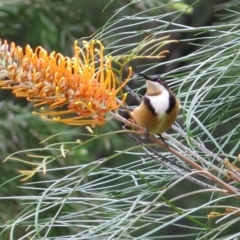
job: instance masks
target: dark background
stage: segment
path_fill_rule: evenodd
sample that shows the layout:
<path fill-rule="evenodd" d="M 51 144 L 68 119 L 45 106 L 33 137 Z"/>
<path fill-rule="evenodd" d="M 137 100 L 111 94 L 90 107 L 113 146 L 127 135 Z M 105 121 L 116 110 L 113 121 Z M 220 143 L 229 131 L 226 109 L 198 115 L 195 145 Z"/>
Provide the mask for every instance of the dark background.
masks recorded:
<path fill-rule="evenodd" d="M 25 44 L 30 44 L 33 49 L 39 45 L 50 51 L 56 51 L 68 56 L 72 56 L 73 52 L 73 43 L 75 39 L 91 35 L 103 26 L 113 14 L 115 10 L 120 8 L 125 5 L 131 2 L 127 0 L 115 0 L 106 7 L 109 1 L 105 0 L 100 1 L 92 0 L 85 1 L 75 0 L 33 0 L 23 1 L 0 1 L 0 36 L 2 40 L 6 39 L 9 42 L 13 41 L 24 48 Z M 1 119 L 0 154 L 3 161 L 10 153 L 22 150 L 34 148 L 46 137 L 59 132 L 64 131 L 75 133 L 76 128 L 59 124 L 46 123 L 39 118 L 31 115 L 32 107 L 25 99 L 17 99 L 7 90 L 0 90 L 0 115 Z M 228 1 L 216 1 L 202 0 L 193 5 L 194 14 L 183 14 L 175 21 L 180 24 L 197 27 L 202 26 L 211 26 L 218 22 L 221 16 L 225 11 L 221 4 L 227 4 Z M 108 155 L 121 145 L 121 149 L 134 145 L 131 139 L 119 135 L 118 137 L 110 138 L 105 138 L 105 143 L 101 142 L 97 142 L 93 144 L 89 144 L 87 153 L 77 152 L 73 154 L 71 162 L 59 161 L 54 162 L 54 166 L 59 167 L 69 164 L 78 164 L 78 159 L 84 162 L 92 161 Z M 7 221 L 14 218 L 21 209 L 21 204 L 20 200 L 15 199 L 10 201 L 1 200 L 0 209 L 0 221 L 1 225 Z M 18 175 L 18 169 L 26 168 L 20 163 L 9 161 L 0 163 L 1 168 L 0 183 L 3 183 Z M 27 189 L 17 188 L 20 183 L 19 178 L 1 187 L 0 196 L 21 196 L 19 195 L 37 194 L 38 191 L 29 193 Z M 165 60 L 175 59 L 195 51 L 197 47 L 186 42 L 181 42 L 177 45 L 172 44 L 170 48 L 170 53 Z M 133 4 L 126 8 L 116 17 L 133 14 L 143 11 L 149 8 L 148 1 L 144 1 Z M 187 64 L 186 62 L 179 62 L 169 65 L 160 67 L 151 72 L 151 74 L 164 73 Z M 113 121 L 105 127 L 96 129 L 100 133 L 118 129 L 122 127 Z M 197 205 L 209 198 L 208 193 L 201 199 L 194 199 L 195 202 L 183 203 L 182 201 L 179 205 L 185 207 L 189 204 L 193 205 Z M 174 39 L 188 39 L 193 33 L 185 33 L 181 32 L 175 33 L 171 36 Z M 33 181 L 39 181 L 43 179 L 52 179 L 56 176 L 49 174 L 46 175 L 38 174 L 33 177 Z M 164 234 L 173 234 L 173 231 L 181 233 L 182 228 L 173 227 L 169 227 Z M 71 140 L 78 137 L 68 136 L 57 136 L 53 141 Z M 186 181 L 183 192 L 195 187 Z M 23 229 L 18 228 L 16 237 L 20 237 L 23 233 Z M 169 10 L 166 8 L 160 10 L 156 9 L 153 15 Z M 145 26 L 146 28 L 154 28 L 157 23 L 150 23 Z M 59 235 L 67 233 L 59 228 L 57 233 L 52 235 Z M 82 132 L 88 132 L 83 128 L 77 127 L 77 131 Z M 113 167 L 120 163 L 109 163 L 108 166 Z M 169 196 L 177 194 L 178 188 L 174 192 L 170 192 Z M 129 104 L 136 104 L 135 100 L 130 100 Z M 158 1 L 152 1 L 152 4 L 157 6 Z M 70 171 L 57 172 L 62 175 Z M 170 21 L 174 16 L 170 15 L 167 21 Z M 191 4 L 195 2 L 190 0 L 186 3 Z M 19 155 L 26 157 L 25 152 Z M 201 45 L 201 40 L 195 42 Z M 124 159 L 125 164 L 130 160 Z M 234 225 L 232 231 L 238 231 L 234 227 Z M 71 228 L 66 231 L 71 233 Z M 48 216 L 52 216 L 51 211 Z M 183 220 L 182 224 L 187 224 Z"/>

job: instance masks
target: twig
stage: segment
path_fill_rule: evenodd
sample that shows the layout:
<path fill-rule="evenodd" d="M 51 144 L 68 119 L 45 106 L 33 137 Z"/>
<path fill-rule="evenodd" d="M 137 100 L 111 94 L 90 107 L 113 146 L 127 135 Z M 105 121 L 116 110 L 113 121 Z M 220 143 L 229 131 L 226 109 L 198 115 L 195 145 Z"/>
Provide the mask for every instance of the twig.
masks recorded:
<path fill-rule="evenodd" d="M 144 146 L 144 143 L 138 139 L 131 133 L 129 133 L 129 137 L 130 136 L 137 142 L 145 148 L 145 149 L 150 150 L 149 152 L 145 151 L 148 156 L 158 162 L 159 162 L 168 168 L 175 172 L 181 176 L 185 176 L 185 173 L 180 171 L 177 169 L 172 166 L 176 166 L 185 170 L 186 172 L 194 174 L 199 174 L 198 170 L 194 172 L 190 169 L 183 166 L 167 158 L 150 147 L 148 147 Z M 206 188 L 222 191 L 221 189 L 215 187 L 201 181 L 191 176 L 187 176 L 187 180 L 188 179 L 192 182 L 202 186 Z M 155 152 L 153 153 L 166 161 L 166 162 L 157 158 L 152 154 L 148 153 L 150 152 Z M 202 177 L 204 176 L 200 175 L 198 176 Z M 207 177 L 206 180 L 209 180 Z"/>
<path fill-rule="evenodd" d="M 240 179 L 240 173 L 235 169 L 230 165 L 232 164 L 225 164 L 224 160 L 222 159 L 216 154 L 212 152 L 206 148 L 201 144 L 194 139 L 188 136 L 187 135 L 187 134 L 180 129 L 173 125 L 172 128 L 177 132 L 183 136 L 185 138 L 189 137 L 191 141 L 195 144 L 195 146 L 215 159 L 221 164 L 222 164 L 227 168 L 231 170 L 232 171 L 227 171 L 226 173 L 222 173 L 224 172 L 218 168 L 218 171 L 229 178 L 234 179 L 232 180 Z"/>
<path fill-rule="evenodd" d="M 227 193 L 234 194 L 239 194 L 239 191 L 233 187 L 221 180 L 211 173 L 206 170 L 189 158 L 185 156 L 171 147 L 166 146 L 166 144 L 162 141 L 156 138 L 153 134 L 149 134 L 148 139 L 150 140 L 179 158 L 190 166 L 206 175 L 214 182 L 221 186 L 229 192 Z M 130 121 L 115 113 L 111 112 L 108 112 L 109 116 L 123 123 L 128 126 L 138 130 L 139 132 L 136 133 L 143 135 L 145 131 L 146 130 L 141 127 Z"/>

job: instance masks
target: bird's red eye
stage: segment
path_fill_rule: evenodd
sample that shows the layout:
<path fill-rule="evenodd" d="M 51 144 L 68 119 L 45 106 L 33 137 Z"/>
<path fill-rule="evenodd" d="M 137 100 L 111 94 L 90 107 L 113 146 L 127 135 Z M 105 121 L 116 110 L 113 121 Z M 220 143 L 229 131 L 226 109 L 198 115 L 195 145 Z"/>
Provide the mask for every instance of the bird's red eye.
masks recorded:
<path fill-rule="evenodd" d="M 165 83 L 163 79 L 162 78 L 158 78 L 156 82 L 157 82 L 163 85 Z"/>
<path fill-rule="evenodd" d="M 167 88 L 168 88 L 168 86 L 166 82 L 161 78 L 159 77 L 157 80 L 157 82 Z"/>

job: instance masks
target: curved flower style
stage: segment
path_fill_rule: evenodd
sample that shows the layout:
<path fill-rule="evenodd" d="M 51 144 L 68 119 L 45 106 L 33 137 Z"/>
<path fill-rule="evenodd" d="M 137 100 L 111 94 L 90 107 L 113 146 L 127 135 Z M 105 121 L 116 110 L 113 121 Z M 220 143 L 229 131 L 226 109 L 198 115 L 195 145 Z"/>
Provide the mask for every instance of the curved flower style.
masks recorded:
<path fill-rule="evenodd" d="M 130 67 L 128 76 L 122 84 L 119 79 L 116 72 L 112 69 L 112 60 L 111 56 L 104 56 L 104 47 L 100 41 L 94 40 L 91 42 L 83 41 L 83 48 L 79 48 L 77 40 L 74 44 L 75 55 L 71 58 L 62 56 L 61 54 L 53 52 L 50 54 L 40 46 L 34 51 L 27 44 L 24 55 L 22 48 L 12 43 L 9 46 L 7 42 L 2 43 L 0 39 L 0 87 L 4 89 L 11 89 L 17 97 L 26 97 L 28 101 L 34 102 L 36 107 L 48 105 L 47 109 L 42 109 L 40 113 L 35 113 L 50 121 L 57 121 L 74 125 L 92 125 L 92 126 L 104 124 L 106 120 L 105 116 L 107 112 L 118 109 L 122 104 L 126 97 L 124 94 L 122 101 L 117 101 L 117 95 L 128 81 L 132 73 Z M 67 110 L 54 110 L 62 106 L 67 106 Z M 47 117 L 52 115 L 52 119 Z M 76 116 L 72 116 L 75 112 Z"/>

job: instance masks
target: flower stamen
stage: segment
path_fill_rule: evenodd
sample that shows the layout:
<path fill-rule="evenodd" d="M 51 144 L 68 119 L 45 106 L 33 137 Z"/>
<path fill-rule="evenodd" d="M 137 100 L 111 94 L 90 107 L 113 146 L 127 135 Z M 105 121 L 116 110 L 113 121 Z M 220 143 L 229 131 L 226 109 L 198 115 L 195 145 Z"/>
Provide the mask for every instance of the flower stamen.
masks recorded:
<path fill-rule="evenodd" d="M 102 125 L 106 121 L 105 116 L 107 112 L 116 110 L 122 105 L 126 98 L 126 96 L 119 102 L 116 96 L 129 80 L 132 73 L 131 67 L 127 78 L 120 84 L 118 73 L 112 69 L 112 56 L 104 56 L 104 47 L 100 41 L 93 40 L 92 42 L 83 41 L 83 48 L 80 48 L 75 40 L 74 47 L 75 55 L 71 58 L 65 57 L 59 53 L 53 52 L 49 53 L 39 46 L 33 51 L 29 45 L 26 46 L 24 55 L 21 48 L 13 43 L 10 44 L 10 48 L 6 41 L 0 43 L 0 87 L 4 89 L 11 89 L 17 97 L 25 97 L 28 101 L 33 102 L 35 107 L 48 106 L 48 108 L 38 113 L 34 112 L 34 114 L 40 115 L 45 119 L 49 121 L 56 121 L 74 125 Z M 55 109 L 66 106 L 67 110 L 60 111 Z M 58 116 L 51 119 L 47 116 Z M 63 118 L 59 118 L 60 114 Z"/>

